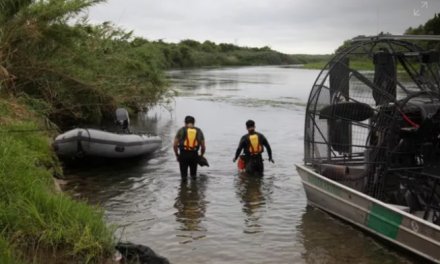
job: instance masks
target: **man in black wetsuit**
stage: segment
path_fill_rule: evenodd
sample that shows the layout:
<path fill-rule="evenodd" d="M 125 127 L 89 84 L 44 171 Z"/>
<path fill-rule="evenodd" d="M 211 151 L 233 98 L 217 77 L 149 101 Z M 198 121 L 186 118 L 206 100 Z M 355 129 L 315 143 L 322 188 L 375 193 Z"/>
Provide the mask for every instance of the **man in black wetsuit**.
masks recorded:
<path fill-rule="evenodd" d="M 244 135 L 241 139 L 234 158 L 232 162 L 236 162 L 240 155 L 243 149 L 245 156 L 239 157 L 245 160 L 246 167 L 246 171 L 251 173 L 256 172 L 262 173 L 264 171 L 264 167 L 262 158 L 262 154 L 264 151 L 264 147 L 266 147 L 269 158 L 269 162 L 274 163 L 272 156 L 272 151 L 267 139 L 264 135 L 255 131 L 255 122 L 252 120 L 248 120 L 246 123 L 246 127 L 248 131 L 248 134 Z"/>
<path fill-rule="evenodd" d="M 205 153 L 206 148 L 205 144 L 205 140 L 203 132 L 198 128 L 194 126 L 195 122 L 194 117 L 190 116 L 186 116 L 185 121 L 185 126 L 179 129 L 176 134 L 174 141 L 173 147 L 176 157 L 176 158 L 179 163 L 182 180 L 186 180 L 188 175 L 188 168 L 189 166 L 191 178 L 195 178 L 196 176 L 198 163 L 200 158 L 202 158 Z M 198 150 L 201 149 L 201 156 L 198 155 Z M 178 149 L 180 149 L 180 154 L 178 153 Z"/>

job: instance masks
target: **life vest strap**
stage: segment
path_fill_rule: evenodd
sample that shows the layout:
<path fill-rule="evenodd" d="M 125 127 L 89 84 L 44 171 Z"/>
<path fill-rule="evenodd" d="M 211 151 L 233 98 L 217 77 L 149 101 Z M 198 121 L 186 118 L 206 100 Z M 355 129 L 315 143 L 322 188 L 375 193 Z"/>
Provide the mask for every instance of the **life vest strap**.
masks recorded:
<path fill-rule="evenodd" d="M 195 128 L 186 128 L 184 136 L 186 136 L 185 137 L 182 142 L 181 146 L 183 150 L 190 151 L 197 151 L 198 149 L 198 145 L 197 136 L 198 130 Z"/>
<path fill-rule="evenodd" d="M 259 136 L 257 134 L 253 134 L 249 136 L 250 149 L 250 154 L 252 155 L 256 155 L 260 154 L 262 150 L 261 145 L 259 141 Z"/>

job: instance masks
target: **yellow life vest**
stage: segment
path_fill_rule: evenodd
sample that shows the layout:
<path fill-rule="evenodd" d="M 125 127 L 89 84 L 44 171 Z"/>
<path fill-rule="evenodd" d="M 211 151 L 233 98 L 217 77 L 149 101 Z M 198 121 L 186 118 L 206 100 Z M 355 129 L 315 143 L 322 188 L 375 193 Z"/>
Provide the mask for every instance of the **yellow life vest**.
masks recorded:
<path fill-rule="evenodd" d="M 186 137 L 183 141 L 183 149 L 189 151 L 196 151 L 198 150 L 197 133 L 197 129 L 193 128 L 187 128 Z"/>
<path fill-rule="evenodd" d="M 259 142 L 259 138 L 257 134 L 253 134 L 249 136 L 250 144 L 249 151 L 251 155 L 256 155 L 261 153 L 262 152 L 262 148 L 260 143 Z"/>

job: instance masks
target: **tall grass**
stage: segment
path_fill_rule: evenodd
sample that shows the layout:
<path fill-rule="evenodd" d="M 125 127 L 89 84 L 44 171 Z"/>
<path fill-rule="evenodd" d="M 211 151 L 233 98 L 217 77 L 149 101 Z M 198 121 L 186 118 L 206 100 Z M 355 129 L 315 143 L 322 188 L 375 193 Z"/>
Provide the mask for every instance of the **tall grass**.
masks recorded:
<path fill-rule="evenodd" d="M 22 257 L 21 259 L 19 254 L 17 254 L 18 250 L 17 249 L 13 249 L 10 244 L 9 239 L 6 238 L 4 234 L 0 233 L 0 263 L 5 264 L 26 264 Z"/>
<path fill-rule="evenodd" d="M 108 227 L 103 219 L 103 213 L 100 209 L 91 207 L 85 202 L 75 201 L 65 194 L 57 194 L 54 189 L 53 174 L 62 172 L 56 158 L 48 145 L 47 136 L 42 132 L 32 132 L 12 133 L 7 131 L 37 129 L 41 127 L 30 117 L 26 118 L 26 111 L 22 109 L 23 117 L 17 116 L 10 104 L 0 100 L 0 134 L 2 139 L 0 142 L 0 263 L 26 263 L 34 260 L 45 259 L 45 263 L 58 263 L 73 260 L 77 263 L 96 263 L 111 256 L 114 244 L 113 235 L 115 230 L 113 226 Z"/>

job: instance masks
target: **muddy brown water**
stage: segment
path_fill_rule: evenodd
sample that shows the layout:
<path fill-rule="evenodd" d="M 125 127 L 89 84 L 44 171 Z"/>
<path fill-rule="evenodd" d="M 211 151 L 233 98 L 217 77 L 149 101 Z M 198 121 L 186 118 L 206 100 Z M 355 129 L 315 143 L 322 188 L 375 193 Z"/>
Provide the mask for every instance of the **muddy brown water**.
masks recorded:
<path fill-rule="evenodd" d="M 107 222 L 120 225 L 123 238 L 132 242 L 147 245 L 174 263 L 186 264 L 231 263 L 305 263 L 309 264 L 382 263 L 416 263 L 401 253 L 379 243 L 357 230 L 319 211 L 307 206 L 305 194 L 294 164 L 302 161 L 303 153 L 304 111 L 309 92 L 320 71 L 278 67 L 245 67 L 240 68 L 206 69 L 182 71 L 173 71 L 168 73 L 180 95 L 171 105 L 172 113 L 164 108 L 158 108 L 132 121 L 132 131 L 156 131 L 164 140 L 162 148 L 150 157 L 134 161 L 114 163 L 92 167 L 79 167 L 70 171 L 65 188 L 78 196 L 84 197 L 94 204 L 99 202 L 106 210 Z M 196 117 L 196 125 L 204 131 L 207 147 L 206 155 L 211 167 L 199 167 L 199 178 L 182 185 L 171 145 L 174 136 L 187 114 Z M 263 178 L 254 178 L 238 173 L 236 165 L 232 160 L 240 138 L 245 132 L 245 122 L 249 119 L 255 120 L 258 131 L 267 137 L 272 147 L 275 164 L 265 163 L 266 170 Z"/>

